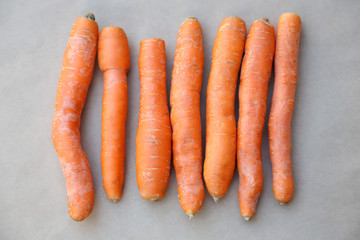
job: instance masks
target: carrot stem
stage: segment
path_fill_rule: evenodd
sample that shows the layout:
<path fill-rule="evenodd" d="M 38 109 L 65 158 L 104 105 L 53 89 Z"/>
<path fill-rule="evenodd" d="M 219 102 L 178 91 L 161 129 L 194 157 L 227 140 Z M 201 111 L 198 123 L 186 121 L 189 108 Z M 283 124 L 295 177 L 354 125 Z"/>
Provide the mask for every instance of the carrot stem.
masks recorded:
<path fill-rule="evenodd" d="M 87 13 L 84 17 L 89 19 L 95 21 L 95 15 L 92 13 Z"/>

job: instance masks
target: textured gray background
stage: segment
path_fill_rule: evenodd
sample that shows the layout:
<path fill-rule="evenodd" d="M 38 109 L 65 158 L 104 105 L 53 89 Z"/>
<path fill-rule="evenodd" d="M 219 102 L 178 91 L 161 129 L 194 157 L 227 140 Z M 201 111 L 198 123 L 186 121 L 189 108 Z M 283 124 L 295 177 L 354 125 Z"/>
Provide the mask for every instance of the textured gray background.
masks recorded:
<path fill-rule="evenodd" d="M 0 239 L 347 239 L 360 239 L 360 165 L 359 161 L 360 149 L 359 47 L 360 39 L 360 0 L 332 1 L 262 1 L 258 0 L 200 1 L 187 0 L 177 1 L 72 1 L 68 0 L 44 1 L 4 1 L 0 2 L 0 105 L 1 109 L 0 126 L 1 139 L 0 150 Z M 256 217 L 250 222 L 245 222 L 240 216 L 237 193 L 238 177 L 236 173 L 226 196 L 216 204 L 207 193 L 204 206 L 191 222 L 179 206 L 175 175 L 173 169 L 165 198 L 159 202 L 151 203 L 141 199 L 137 189 L 135 173 L 135 139 L 137 124 L 139 99 L 138 56 L 140 39 L 160 36 L 166 43 L 168 84 L 169 91 L 177 31 L 185 18 L 192 15 L 198 17 L 203 29 L 205 57 L 201 112 L 203 121 L 203 136 L 205 136 L 205 105 L 207 81 L 209 75 L 212 46 L 221 20 L 228 15 L 236 15 L 244 19 L 249 29 L 251 22 L 266 15 L 276 27 L 280 14 L 291 10 L 301 16 L 303 23 L 299 64 L 299 75 L 293 122 L 293 160 L 295 184 L 295 194 L 292 202 L 283 208 L 274 200 L 266 127 L 263 136 L 263 158 L 264 188 L 258 205 Z M 89 158 L 94 180 L 96 195 L 94 210 L 85 222 L 77 223 L 71 220 L 67 211 L 65 184 L 51 139 L 51 128 L 57 83 L 61 68 L 62 59 L 73 20 L 89 11 L 94 13 L 100 28 L 111 25 L 122 26 L 128 36 L 131 53 L 131 69 L 128 76 L 129 102 L 126 143 L 126 174 L 122 200 L 116 204 L 108 201 L 102 187 L 100 163 L 101 106 L 103 85 L 101 72 L 97 64 L 83 114 L 81 131 L 83 147 Z M 274 87 L 271 80 L 269 98 Z"/>

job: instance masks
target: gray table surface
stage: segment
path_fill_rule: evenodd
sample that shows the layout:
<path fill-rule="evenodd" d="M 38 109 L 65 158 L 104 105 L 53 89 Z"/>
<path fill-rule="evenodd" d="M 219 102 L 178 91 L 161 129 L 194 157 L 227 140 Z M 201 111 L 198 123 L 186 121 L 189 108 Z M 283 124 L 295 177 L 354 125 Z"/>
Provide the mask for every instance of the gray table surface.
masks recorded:
<path fill-rule="evenodd" d="M 255 1 L 251 0 L 205 1 L 184 0 L 180 1 L 92 1 L 88 0 L 22 1 L 0 1 L 0 92 L 1 117 L 0 122 L 1 143 L 0 148 L 0 239 L 360 239 L 360 165 L 359 161 L 360 149 L 360 109 L 359 84 L 360 0 L 336 1 L 282 1 Z M 244 19 L 248 29 L 254 20 L 266 16 L 276 26 L 279 16 L 286 11 L 293 11 L 301 16 L 303 23 L 300 51 L 298 85 L 293 118 L 293 157 L 295 193 L 292 203 L 281 207 L 273 198 L 271 169 L 268 146 L 268 129 L 264 129 L 262 150 L 263 160 L 264 186 L 255 217 L 251 222 L 245 222 L 241 217 L 238 205 L 238 174 L 236 173 L 226 196 L 217 203 L 207 194 L 201 211 L 190 221 L 179 206 L 175 173 L 173 169 L 165 198 L 158 202 L 152 203 L 141 199 L 136 185 L 135 168 L 135 141 L 139 104 L 139 92 L 138 57 L 140 40 L 152 37 L 159 37 L 165 39 L 167 58 L 167 85 L 169 90 L 178 28 L 187 16 L 196 16 L 201 24 L 204 36 L 205 64 L 201 100 L 202 130 L 205 141 L 205 106 L 207 82 L 209 76 L 212 47 L 221 20 L 228 15 L 237 15 Z M 89 158 L 95 185 L 95 204 L 93 212 L 85 221 L 78 223 L 71 220 L 68 214 L 65 183 L 51 139 L 51 130 L 56 90 L 64 51 L 73 20 L 87 12 L 94 12 L 100 28 L 111 25 L 121 26 L 128 36 L 131 54 L 131 69 L 128 76 L 129 100 L 126 139 L 126 174 L 122 200 L 116 204 L 108 201 L 103 190 L 100 164 L 102 80 L 102 74 L 96 62 L 94 77 L 83 113 L 81 127 L 83 147 Z M 273 79 L 269 88 L 269 98 L 273 88 Z"/>

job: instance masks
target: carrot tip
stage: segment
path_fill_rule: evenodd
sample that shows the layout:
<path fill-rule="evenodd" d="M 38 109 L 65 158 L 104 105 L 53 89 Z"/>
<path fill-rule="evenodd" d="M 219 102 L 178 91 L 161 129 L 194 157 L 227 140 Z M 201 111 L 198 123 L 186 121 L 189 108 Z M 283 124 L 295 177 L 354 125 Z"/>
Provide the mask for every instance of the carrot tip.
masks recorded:
<path fill-rule="evenodd" d="M 188 214 L 187 212 L 188 217 L 189 215 L 189 220 L 191 220 L 194 216 L 194 215 L 190 213 Z"/>
<path fill-rule="evenodd" d="M 91 20 L 95 21 L 95 17 L 93 13 L 87 13 L 85 16 L 85 18 L 87 18 Z"/>
<path fill-rule="evenodd" d="M 213 198 L 215 203 L 217 203 L 217 202 L 219 199 L 220 198 L 214 197 Z"/>
<path fill-rule="evenodd" d="M 260 20 L 264 21 L 268 23 L 270 23 L 269 19 L 266 17 L 261 18 Z"/>
<path fill-rule="evenodd" d="M 287 204 L 284 202 L 279 202 L 279 204 L 282 206 Z"/>
<path fill-rule="evenodd" d="M 160 198 L 158 197 L 155 197 L 147 199 L 152 202 L 155 202 L 160 200 Z"/>
<path fill-rule="evenodd" d="M 250 219 L 250 217 L 248 217 L 244 218 L 245 221 L 249 221 Z"/>
<path fill-rule="evenodd" d="M 108 196 L 109 201 L 114 202 L 118 202 L 121 198 L 122 197 L 114 196 L 110 196 L 112 197 Z"/>

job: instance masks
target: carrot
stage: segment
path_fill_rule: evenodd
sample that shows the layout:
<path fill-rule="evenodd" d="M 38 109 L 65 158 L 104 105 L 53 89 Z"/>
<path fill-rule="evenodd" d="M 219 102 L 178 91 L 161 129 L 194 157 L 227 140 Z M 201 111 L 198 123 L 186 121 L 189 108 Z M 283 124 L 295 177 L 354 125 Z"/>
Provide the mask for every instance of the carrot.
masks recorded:
<path fill-rule="evenodd" d="M 274 28 L 269 22 L 267 18 L 263 18 L 254 22 L 251 26 L 245 45 L 245 54 L 242 66 L 240 80 L 239 103 L 238 142 L 237 141 L 238 153 L 238 168 L 240 181 L 239 192 L 239 202 L 241 214 L 244 219 L 248 220 L 254 216 L 257 203 L 262 189 L 263 183 L 261 151 L 261 146 L 262 134 L 265 120 L 268 86 L 271 74 L 275 43 L 275 32 Z"/>
<path fill-rule="evenodd" d="M 236 123 L 234 111 L 236 88 L 240 66 L 243 54 L 246 32 L 246 27 L 244 22 L 241 18 L 235 17 L 227 17 L 222 22 L 217 34 L 213 49 L 212 60 L 212 65 L 207 89 L 206 120 L 206 154 L 204 166 L 204 178 L 208 191 L 215 201 L 224 196 L 231 182 L 234 173 L 236 157 Z"/>
<path fill-rule="evenodd" d="M 301 20 L 299 16 L 293 13 L 283 13 L 279 19 L 276 38 L 275 65 L 275 82 L 271 108 L 268 125 L 269 129 L 269 138 L 270 156 L 272 165 L 273 181 L 273 189 L 275 198 L 281 203 L 286 203 L 291 201 L 294 189 L 292 174 L 291 155 L 291 123 L 297 79 L 297 67 L 301 25 Z"/>
<path fill-rule="evenodd" d="M 127 37 L 123 29 L 116 27 L 107 27 L 102 29 L 99 35 L 98 58 L 100 68 L 104 75 L 104 85 L 102 107 L 102 132 L 101 155 L 101 161 L 103 180 L 103 186 L 109 200 L 116 202 L 121 198 L 124 179 L 125 140 L 125 126 L 127 114 L 127 73 L 130 67 L 130 56 Z"/>
<path fill-rule="evenodd" d="M 181 26 L 178 33 L 174 63 L 170 96 L 171 114 L 171 123 L 173 131 L 173 159 L 178 186 L 178 192 L 180 204 L 185 213 L 191 217 L 197 213 L 202 206 L 204 199 L 204 186 L 202 178 L 202 142 L 201 129 L 200 106 L 200 95 L 202 80 L 204 58 L 203 54 L 202 33 L 201 27 L 197 19 L 189 16 Z"/>
<path fill-rule="evenodd" d="M 137 182 L 141 197 L 146 200 L 155 201 L 163 198 L 168 184 L 170 171 L 171 153 L 171 129 L 169 111 L 167 103 L 166 82 L 166 66 L 165 43 L 162 39 L 156 38 L 142 40 L 140 44 L 139 63 L 141 93 L 139 119 L 136 140 L 136 170 Z"/>
<path fill-rule="evenodd" d="M 83 151 L 81 146 L 80 131 L 80 125 L 81 115 L 93 74 L 96 51 L 98 32 L 98 27 L 93 14 L 89 13 L 84 17 L 79 17 L 74 23 L 71 30 L 68 44 L 65 50 L 62 67 L 57 90 L 55 106 L 55 112 L 52 129 L 52 140 L 58 156 L 66 182 L 67 193 L 69 212 L 72 219 L 76 221 L 82 221 L 90 214 L 93 208 L 94 198 L 94 191 L 91 173 L 87 157 Z"/>

